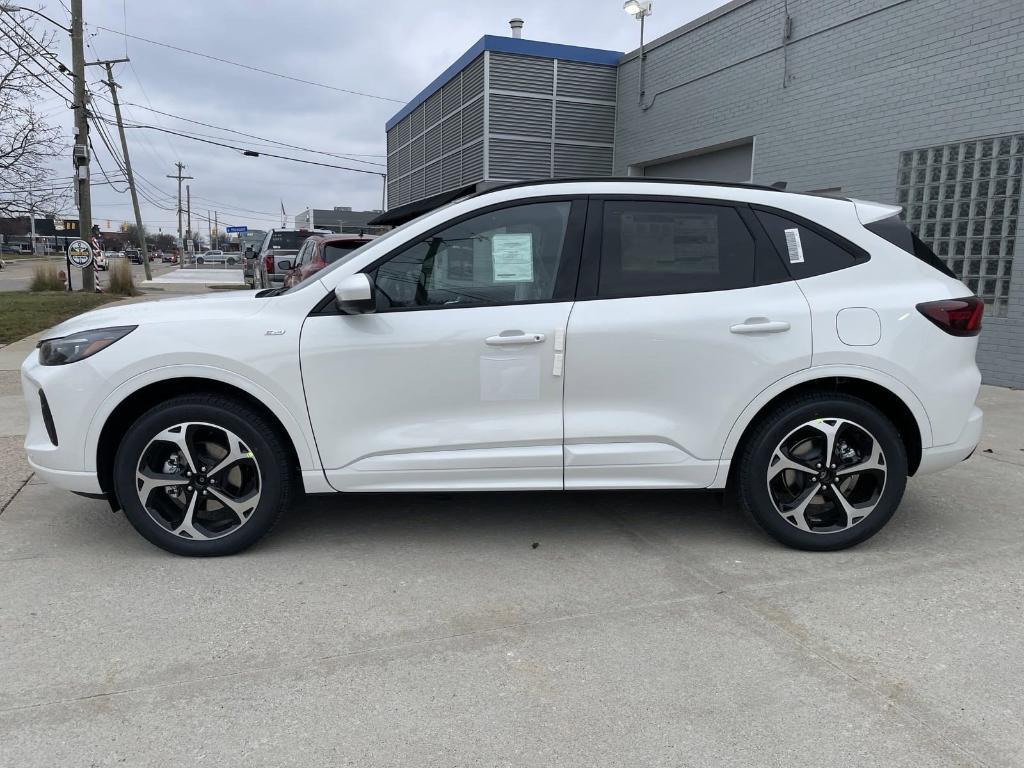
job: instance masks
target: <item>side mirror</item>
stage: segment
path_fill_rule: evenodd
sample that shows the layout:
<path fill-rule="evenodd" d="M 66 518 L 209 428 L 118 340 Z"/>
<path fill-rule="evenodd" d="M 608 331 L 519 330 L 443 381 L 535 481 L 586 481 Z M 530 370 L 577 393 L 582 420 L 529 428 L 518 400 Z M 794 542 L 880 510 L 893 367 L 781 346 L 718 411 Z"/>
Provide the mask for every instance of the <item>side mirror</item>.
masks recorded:
<path fill-rule="evenodd" d="M 284 259 L 277 262 L 277 269 L 281 271 L 289 271 L 293 268 L 294 264 L 291 260 Z"/>
<path fill-rule="evenodd" d="M 372 278 L 363 272 L 344 277 L 334 290 L 336 304 L 340 312 L 344 314 L 353 315 L 371 313 L 375 311 L 374 287 Z"/>

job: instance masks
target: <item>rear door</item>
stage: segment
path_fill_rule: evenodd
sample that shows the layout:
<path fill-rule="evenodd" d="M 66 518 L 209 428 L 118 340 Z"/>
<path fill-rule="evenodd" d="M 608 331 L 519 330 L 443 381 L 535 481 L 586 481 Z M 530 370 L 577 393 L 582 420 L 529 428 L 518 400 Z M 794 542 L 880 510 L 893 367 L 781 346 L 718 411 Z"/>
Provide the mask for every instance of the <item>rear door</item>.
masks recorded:
<path fill-rule="evenodd" d="M 644 197 L 608 197 L 591 201 L 579 294 L 568 324 L 565 381 L 565 488 L 668 487 L 707 487 L 715 480 L 726 435 L 741 411 L 764 387 L 811 364 L 811 327 L 808 305 L 748 208 L 715 201 Z"/>

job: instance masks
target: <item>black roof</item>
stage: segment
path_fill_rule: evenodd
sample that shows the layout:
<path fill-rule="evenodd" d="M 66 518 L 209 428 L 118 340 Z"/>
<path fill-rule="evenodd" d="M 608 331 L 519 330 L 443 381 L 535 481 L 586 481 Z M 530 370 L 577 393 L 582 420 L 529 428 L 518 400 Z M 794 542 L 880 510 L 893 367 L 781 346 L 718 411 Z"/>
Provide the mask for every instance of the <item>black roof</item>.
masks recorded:
<path fill-rule="evenodd" d="M 743 182 L 714 181 L 710 180 L 645 177 L 566 177 L 509 182 L 492 182 L 484 181 L 467 185 L 396 207 L 381 214 L 367 223 L 371 225 L 388 225 L 397 226 L 448 203 L 461 199 L 478 196 L 492 191 L 523 187 L 554 184 L 588 182 L 615 182 L 677 184 L 722 187 L 741 188 L 783 193 L 784 189 L 779 186 L 768 186 Z"/>

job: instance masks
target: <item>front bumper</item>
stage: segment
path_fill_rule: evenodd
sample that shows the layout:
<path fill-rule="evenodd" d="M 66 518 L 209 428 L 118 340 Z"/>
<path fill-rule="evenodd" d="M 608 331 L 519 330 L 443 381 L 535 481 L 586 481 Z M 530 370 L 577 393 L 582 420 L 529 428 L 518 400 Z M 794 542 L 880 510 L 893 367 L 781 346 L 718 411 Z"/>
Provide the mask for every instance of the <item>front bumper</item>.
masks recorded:
<path fill-rule="evenodd" d="M 959 437 L 955 442 L 945 445 L 923 449 L 921 462 L 916 474 L 921 475 L 939 471 L 952 467 L 969 457 L 977 447 L 981 437 L 983 428 L 983 412 L 976 405 L 972 410 L 964 427 Z"/>

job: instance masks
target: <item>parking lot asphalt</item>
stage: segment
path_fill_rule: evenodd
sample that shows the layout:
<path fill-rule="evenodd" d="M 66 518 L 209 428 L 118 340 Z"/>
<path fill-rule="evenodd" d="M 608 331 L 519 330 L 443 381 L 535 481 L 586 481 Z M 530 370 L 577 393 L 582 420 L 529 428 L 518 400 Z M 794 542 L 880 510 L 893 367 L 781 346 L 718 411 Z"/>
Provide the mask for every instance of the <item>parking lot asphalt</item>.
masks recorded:
<path fill-rule="evenodd" d="M 666 766 L 1019 766 L 1024 764 L 1024 469 L 1024 392 L 984 387 L 987 432 L 976 456 L 945 473 L 911 480 L 899 513 L 879 535 L 852 551 L 815 554 L 785 550 L 761 534 L 718 494 L 693 492 L 338 496 L 298 503 L 266 541 L 238 557 L 203 560 L 180 559 L 151 547 L 105 505 L 53 489 L 32 477 L 21 455 L 14 360 L 23 352 L 0 349 L 0 543 L 0 766 L 196 765 L 301 766 L 595 765 Z"/>

